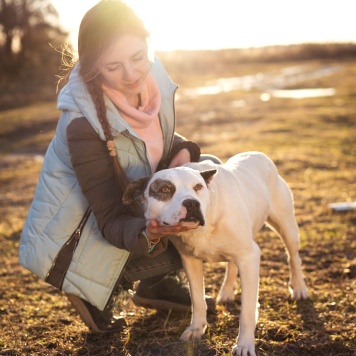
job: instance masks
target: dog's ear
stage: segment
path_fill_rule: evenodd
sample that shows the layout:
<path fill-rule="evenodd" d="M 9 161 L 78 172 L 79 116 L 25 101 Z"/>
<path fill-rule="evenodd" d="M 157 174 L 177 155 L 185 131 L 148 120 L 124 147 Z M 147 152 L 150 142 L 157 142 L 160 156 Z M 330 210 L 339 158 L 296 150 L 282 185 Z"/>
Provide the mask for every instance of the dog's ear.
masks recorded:
<path fill-rule="evenodd" d="M 129 183 L 125 190 L 124 194 L 123 195 L 122 201 L 125 205 L 129 205 L 135 202 L 142 204 L 143 194 L 151 177 L 147 176 L 134 181 Z"/>
<path fill-rule="evenodd" d="M 207 185 L 211 182 L 214 176 L 217 172 L 217 169 L 210 169 L 212 170 L 208 170 L 202 171 L 200 173 L 201 175 L 205 181 Z"/>

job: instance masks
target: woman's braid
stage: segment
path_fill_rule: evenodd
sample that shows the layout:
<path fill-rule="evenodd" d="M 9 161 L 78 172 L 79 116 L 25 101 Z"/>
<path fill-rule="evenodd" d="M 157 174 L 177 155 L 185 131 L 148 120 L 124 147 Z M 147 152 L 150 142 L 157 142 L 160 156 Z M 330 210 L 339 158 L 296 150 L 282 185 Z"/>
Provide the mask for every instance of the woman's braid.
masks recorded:
<path fill-rule="evenodd" d="M 113 139 L 113 138 L 110 126 L 107 118 L 106 111 L 105 103 L 102 89 L 101 89 L 100 85 L 96 84 L 94 80 L 89 81 L 91 82 L 86 83 L 89 92 L 95 105 L 98 118 L 103 130 L 106 140 L 107 141 L 109 141 Z"/>
<path fill-rule="evenodd" d="M 104 133 L 106 139 L 109 152 L 112 157 L 116 176 L 119 187 L 119 191 L 123 193 L 127 186 L 129 181 L 125 172 L 121 166 L 116 156 L 116 152 L 113 140 L 113 137 L 110 125 L 107 118 L 106 109 L 103 92 L 101 88 L 100 84 L 96 83 L 95 79 L 86 83 L 88 90 L 95 105 L 98 118 Z"/>

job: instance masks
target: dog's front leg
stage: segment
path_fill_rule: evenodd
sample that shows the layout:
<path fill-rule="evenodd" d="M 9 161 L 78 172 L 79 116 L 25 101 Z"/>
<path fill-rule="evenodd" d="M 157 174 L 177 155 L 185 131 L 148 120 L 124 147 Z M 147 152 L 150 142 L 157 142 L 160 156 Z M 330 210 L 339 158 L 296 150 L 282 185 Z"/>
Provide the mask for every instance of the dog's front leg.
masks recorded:
<path fill-rule="evenodd" d="M 181 340 L 186 341 L 199 338 L 204 334 L 207 324 L 206 314 L 207 310 L 205 299 L 203 265 L 202 261 L 194 257 L 181 254 L 184 270 L 188 279 L 191 297 L 192 305 L 192 317 L 190 326 L 185 330 L 181 336 Z"/>
<path fill-rule="evenodd" d="M 255 329 L 258 316 L 258 296 L 259 278 L 260 256 L 260 250 L 256 243 L 252 242 L 251 248 L 241 251 L 238 257 L 237 263 L 239 269 L 241 284 L 241 306 L 239 334 L 237 338 L 237 345 L 234 346 L 233 351 L 233 355 L 236 356 L 244 355 L 255 356 L 255 348 L 254 344 L 255 338 Z"/>

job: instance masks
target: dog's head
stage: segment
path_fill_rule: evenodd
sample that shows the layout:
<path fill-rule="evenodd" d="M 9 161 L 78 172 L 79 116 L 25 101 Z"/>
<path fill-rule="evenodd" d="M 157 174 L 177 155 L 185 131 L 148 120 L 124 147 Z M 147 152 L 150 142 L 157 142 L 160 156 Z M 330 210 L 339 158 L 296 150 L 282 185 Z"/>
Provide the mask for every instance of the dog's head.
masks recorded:
<path fill-rule="evenodd" d="M 130 183 L 124 193 L 123 198 L 123 203 L 127 205 L 134 203 L 138 203 L 142 208 L 146 219 L 152 219 L 156 220 L 161 224 L 174 225 L 178 224 L 185 225 L 204 226 L 206 210 L 209 203 L 209 196 L 208 185 L 217 171 L 216 169 L 210 169 L 202 172 L 186 167 L 178 167 L 176 168 L 163 170 L 156 173 L 151 177 L 145 177 Z"/>

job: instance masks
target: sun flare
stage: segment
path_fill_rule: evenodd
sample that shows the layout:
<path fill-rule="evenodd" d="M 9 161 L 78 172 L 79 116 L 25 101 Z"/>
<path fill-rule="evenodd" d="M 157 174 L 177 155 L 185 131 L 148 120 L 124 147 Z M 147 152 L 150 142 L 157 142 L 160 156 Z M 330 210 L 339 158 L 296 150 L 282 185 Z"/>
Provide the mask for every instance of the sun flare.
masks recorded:
<path fill-rule="evenodd" d="M 226 0 L 215 1 L 197 0 L 180 0 L 179 2 L 171 0 L 125 0 L 134 9 L 143 20 L 151 34 L 151 40 L 154 50 L 197 49 L 210 49 L 256 47 L 271 45 L 312 42 L 356 42 L 356 28 L 353 16 L 355 6 L 348 0 L 339 0 L 337 6 L 323 0 L 301 0 L 288 2 L 284 0 L 273 0 L 266 2 L 255 0 L 246 1 Z M 86 11 L 96 4 L 98 0 L 88 0 L 84 2 L 75 2 L 67 0 L 51 0 L 60 15 L 60 19 L 63 25 L 70 33 L 70 39 L 76 49 L 77 36 L 80 22 Z"/>

